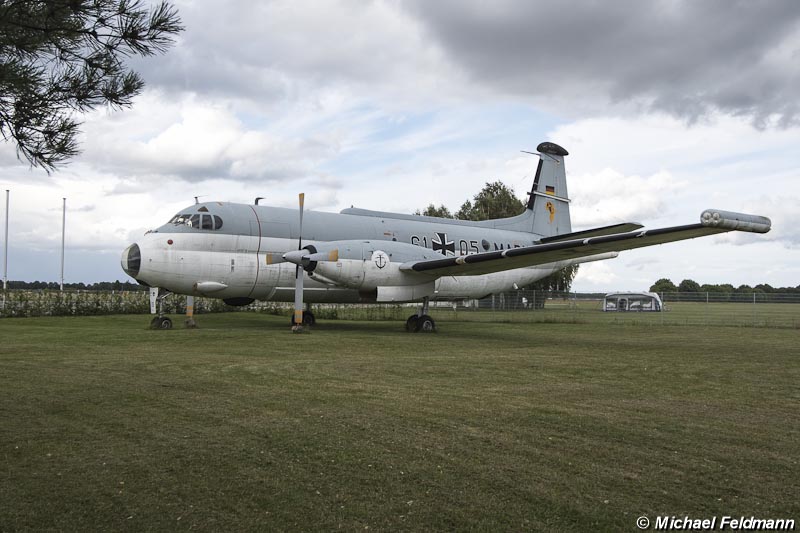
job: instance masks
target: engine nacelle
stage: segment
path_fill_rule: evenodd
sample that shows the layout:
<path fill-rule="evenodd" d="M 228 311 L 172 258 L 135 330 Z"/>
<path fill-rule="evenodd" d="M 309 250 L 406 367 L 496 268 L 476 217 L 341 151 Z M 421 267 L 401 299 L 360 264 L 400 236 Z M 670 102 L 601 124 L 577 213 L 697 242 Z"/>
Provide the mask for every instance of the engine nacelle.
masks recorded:
<path fill-rule="evenodd" d="M 412 260 L 440 258 L 441 255 L 419 246 L 389 241 L 339 241 L 310 245 L 306 247 L 315 257 L 328 256 L 337 260 L 319 260 L 311 262 L 306 268 L 311 278 L 326 283 L 357 290 L 362 292 L 377 291 L 377 301 L 407 301 L 416 300 L 433 294 L 435 282 L 433 277 L 414 272 L 400 271 L 400 264 Z"/>

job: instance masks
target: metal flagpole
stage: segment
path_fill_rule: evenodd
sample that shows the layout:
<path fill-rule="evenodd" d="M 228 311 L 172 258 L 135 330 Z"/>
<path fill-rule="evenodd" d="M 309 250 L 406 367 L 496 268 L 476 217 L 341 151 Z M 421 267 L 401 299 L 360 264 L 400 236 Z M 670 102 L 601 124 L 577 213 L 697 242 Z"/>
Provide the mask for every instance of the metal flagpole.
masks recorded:
<path fill-rule="evenodd" d="M 60 290 L 63 291 L 64 281 L 64 260 L 65 238 L 65 222 L 66 202 L 66 198 L 63 198 L 62 219 L 62 235 L 61 258 L 61 277 Z"/>

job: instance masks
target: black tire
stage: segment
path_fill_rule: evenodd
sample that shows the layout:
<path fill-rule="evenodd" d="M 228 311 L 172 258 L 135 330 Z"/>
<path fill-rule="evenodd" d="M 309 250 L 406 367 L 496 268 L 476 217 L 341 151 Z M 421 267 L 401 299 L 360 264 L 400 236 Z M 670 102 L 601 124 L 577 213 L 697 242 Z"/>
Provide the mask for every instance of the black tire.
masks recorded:
<path fill-rule="evenodd" d="M 163 317 L 160 322 L 159 329 L 162 329 L 167 330 L 172 329 L 173 324 L 171 319 L 167 317 Z"/>
<path fill-rule="evenodd" d="M 162 318 L 157 316 L 153 317 L 150 323 L 150 329 L 160 329 L 161 323 Z"/>
<path fill-rule="evenodd" d="M 305 326 L 314 326 L 316 323 L 315 317 L 312 311 L 304 311 L 302 317 L 302 325 Z"/>
<path fill-rule="evenodd" d="M 427 315 L 422 315 L 418 320 L 416 326 L 416 331 L 418 332 L 431 333 L 436 331 L 435 321 L 431 317 Z"/>
<path fill-rule="evenodd" d="M 407 332 L 417 332 L 417 327 L 418 317 L 415 313 L 415 315 L 411 315 L 407 320 L 405 326 Z"/>

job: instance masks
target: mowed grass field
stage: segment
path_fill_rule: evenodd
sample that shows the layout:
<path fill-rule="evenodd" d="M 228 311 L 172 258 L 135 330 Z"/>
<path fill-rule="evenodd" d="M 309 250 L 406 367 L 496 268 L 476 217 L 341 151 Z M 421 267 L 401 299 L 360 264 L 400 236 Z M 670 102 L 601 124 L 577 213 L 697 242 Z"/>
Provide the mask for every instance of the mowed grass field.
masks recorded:
<path fill-rule="evenodd" d="M 531 309 L 510 311 L 502 310 L 460 308 L 454 309 L 448 306 L 431 306 L 431 312 L 437 322 L 458 321 L 536 323 L 562 323 L 620 325 L 671 325 L 788 328 L 800 329 L 800 304 L 790 303 L 768 303 L 668 302 L 665 312 L 602 312 L 602 300 L 576 300 L 559 298 L 547 300 L 544 309 Z M 343 306 L 331 306 L 338 318 L 356 320 L 365 319 L 392 320 L 405 320 L 416 308 L 396 305 L 370 306 Z M 318 312 L 324 316 L 332 311 L 318 305 Z"/>
<path fill-rule="evenodd" d="M 794 329 L 592 324 L 441 322 L 438 334 L 405 334 L 400 322 L 330 321 L 301 336 L 288 333 L 288 318 L 245 313 L 199 316 L 200 330 L 148 331 L 148 316 L 0 319 L 0 530 L 129 531 L 189 530 L 242 531 L 636 531 L 636 517 L 667 515 L 800 518 L 800 333 Z"/>

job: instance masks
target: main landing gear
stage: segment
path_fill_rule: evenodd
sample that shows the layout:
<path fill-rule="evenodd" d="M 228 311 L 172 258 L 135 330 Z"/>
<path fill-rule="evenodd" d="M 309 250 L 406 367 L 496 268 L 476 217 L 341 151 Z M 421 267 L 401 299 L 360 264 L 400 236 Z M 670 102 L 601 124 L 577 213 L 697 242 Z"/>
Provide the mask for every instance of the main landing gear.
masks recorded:
<path fill-rule="evenodd" d="M 429 298 L 425 297 L 423 300 L 423 304 L 416 314 L 412 315 L 407 319 L 405 327 L 407 332 L 423 332 L 428 333 L 436 331 L 435 321 L 428 315 L 429 302 Z"/>
<path fill-rule="evenodd" d="M 305 328 L 306 327 L 310 327 L 316 325 L 316 320 L 311 308 L 310 304 L 307 304 L 307 309 L 303 311 L 302 318 L 302 324 L 299 325 Z M 293 327 L 297 325 L 294 321 L 294 314 L 292 314 L 291 319 L 291 324 Z"/>

